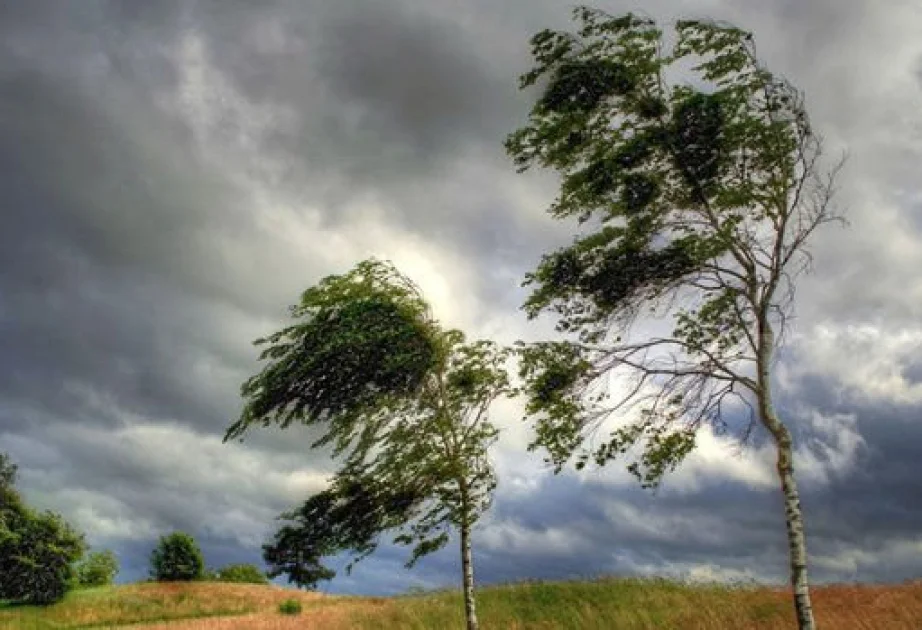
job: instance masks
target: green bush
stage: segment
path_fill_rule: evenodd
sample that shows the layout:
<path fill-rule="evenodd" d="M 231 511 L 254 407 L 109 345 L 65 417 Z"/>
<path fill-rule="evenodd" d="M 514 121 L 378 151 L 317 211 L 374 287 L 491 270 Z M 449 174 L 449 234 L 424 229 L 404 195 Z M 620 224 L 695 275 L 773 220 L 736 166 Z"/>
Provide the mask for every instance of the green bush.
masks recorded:
<path fill-rule="evenodd" d="M 252 564 L 232 564 L 219 569 L 213 573 L 212 580 L 223 582 L 260 584 L 264 585 L 270 583 L 267 575 L 256 566 Z"/>
<path fill-rule="evenodd" d="M 109 585 L 113 583 L 115 576 L 119 571 L 119 565 L 116 555 L 110 549 L 91 553 L 75 566 L 75 582 L 80 587 L 92 587 Z"/>
<path fill-rule="evenodd" d="M 1 475 L 0 486 L 0 600 L 31 604 L 46 605 L 60 600 L 71 586 L 73 579 L 73 564 L 84 554 L 85 546 L 84 537 L 58 515 L 51 512 L 39 512 L 27 506 L 12 485 L 15 478 L 15 468 L 4 455 L 0 460 Z"/>
<path fill-rule="evenodd" d="M 151 577 L 158 581 L 189 581 L 202 579 L 204 572 L 204 561 L 202 553 L 194 539 L 189 535 L 183 532 L 174 532 L 168 535 L 161 536 L 157 545 L 151 554 Z"/>
<path fill-rule="evenodd" d="M 280 603 L 279 608 L 280 613 L 288 615 L 296 615 L 301 613 L 302 607 L 300 601 L 293 599 L 288 599 Z"/>

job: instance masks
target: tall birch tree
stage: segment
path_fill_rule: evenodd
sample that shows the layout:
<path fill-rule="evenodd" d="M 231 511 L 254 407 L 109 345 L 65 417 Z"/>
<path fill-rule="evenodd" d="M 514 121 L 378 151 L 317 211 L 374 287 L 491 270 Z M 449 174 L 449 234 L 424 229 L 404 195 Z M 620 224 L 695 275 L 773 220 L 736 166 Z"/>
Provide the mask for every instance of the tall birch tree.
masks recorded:
<path fill-rule="evenodd" d="M 616 16 L 581 6 L 573 12 L 580 29 L 574 33 L 544 30 L 531 39 L 535 68 L 522 76 L 521 86 L 540 92 L 525 125 L 507 138 L 507 150 L 522 171 L 534 165 L 558 171 L 562 185 L 549 213 L 560 219 L 576 218 L 582 229 L 572 244 L 545 256 L 525 284 L 535 288 L 524 307 L 531 318 L 547 312 L 556 315 L 562 340 L 524 346 L 521 367 L 528 394 L 527 415 L 535 420 L 535 447 L 545 448 L 558 470 L 573 458 L 578 468 L 591 461 L 601 465 L 629 451 L 640 452 L 628 468 L 647 486 L 654 486 L 694 448 L 697 431 L 706 425 L 723 431 L 742 415 L 746 432 L 762 426 L 774 443 L 790 553 L 790 576 L 799 628 L 815 628 L 808 584 L 804 520 L 794 472 L 792 432 L 775 408 L 770 374 L 791 311 L 796 277 L 811 265 L 807 244 L 817 228 L 838 218 L 833 205 L 835 177 L 842 163 L 824 170 L 822 143 L 810 125 L 802 92 L 760 63 L 752 34 L 732 25 L 698 20 L 677 21 L 670 46 L 654 20 L 631 14 Z"/>

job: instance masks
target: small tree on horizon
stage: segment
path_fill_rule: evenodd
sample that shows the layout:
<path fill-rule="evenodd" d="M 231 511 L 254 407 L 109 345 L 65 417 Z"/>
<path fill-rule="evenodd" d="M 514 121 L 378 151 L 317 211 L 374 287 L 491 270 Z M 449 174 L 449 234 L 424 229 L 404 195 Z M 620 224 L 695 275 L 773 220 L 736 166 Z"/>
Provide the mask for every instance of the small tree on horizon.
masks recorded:
<path fill-rule="evenodd" d="M 549 210 L 557 218 L 577 218 L 586 231 L 572 244 L 546 256 L 525 283 L 536 287 L 524 306 L 530 318 L 552 311 L 565 340 L 523 346 L 521 369 L 528 393 L 527 416 L 535 418 L 536 438 L 532 447 L 544 447 L 558 470 L 575 455 L 578 469 L 591 460 L 601 466 L 639 444 L 643 454 L 628 467 L 646 486 L 653 486 L 695 448 L 696 433 L 706 425 L 723 432 L 739 416 L 749 419 L 744 438 L 755 425 L 764 428 L 774 443 L 790 551 L 790 576 L 799 628 L 815 628 L 808 584 L 804 523 L 794 474 L 792 433 L 775 409 L 770 370 L 791 309 L 795 279 L 811 262 L 805 246 L 817 228 L 837 218 L 831 204 L 838 167 L 822 171 L 822 144 L 809 123 L 802 93 L 759 63 L 752 34 L 731 25 L 695 20 L 678 21 L 670 50 L 654 20 L 631 14 L 616 16 L 581 6 L 573 12 L 581 27 L 577 33 L 543 30 L 531 39 L 535 68 L 522 76 L 521 87 L 541 86 L 527 124 L 507 138 L 507 149 L 522 171 L 535 164 L 556 170 L 562 177 L 559 195 Z M 665 323 L 666 332 L 640 334 L 632 325 L 637 321 Z M 675 71 L 687 75 L 687 84 L 675 81 Z M 624 391 L 612 389 L 613 378 L 619 378 Z"/>
<path fill-rule="evenodd" d="M 89 552 L 80 562 L 75 565 L 75 580 L 77 585 L 83 588 L 109 585 L 113 583 L 115 577 L 119 571 L 119 565 L 118 558 L 112 550 L 107 550 Z"/>
<path fill-rule="evenodd" d="M 352 565 L 374 551 L 382 534 L 393 533 L 395 542 L 413 548 L 407 566 L 447 544 L 452 528 L 459 532 L 466 620 L 469 630 L 477 629 L 471 537 L 472 526 L 489 506 L 496 480 L 486 452 L 498 434 L 487 414 L 492 401 L 511 392 L 505 365 L 509 352 L 488 341 L 468 342 L 460 331 L 441 329 L 415 285 L 390 264 L 368 259 L 343 276 L 329 276 L 303 294 L 301 303 L 291 311 L 300 322 L 258 343 L 270 344 L 260 357 L 272 361 L 242 388 L 247 401 L 240 421 L 230 428 L 224 439 L 238 437 L 252 424 L 288 426 L 294 420 L 326 429 L 314 447 L 330 444 L 342 463 L 328 489 L 309 498 L 301 508 L 281 515 L 288 522 L 263 549 L 271 578 L 287 573 L 290 582 L 313 588 L 319 580 L 333 579 L 335 573 L 321 563 L 323 558 L 345 550 L 353 553 Z"/>
<path fill-rule="evenodd" d="M 0 492 L 11 489 L 16 481 L 18 467 L 5 452 L 0 452 Z"/>
<path fill-rule="evenodd" d="M 192 581 L 201 579 L 204 575 L 205 564 L 201 550 L 192 536 L 184 532 L 177 531 L 160 537 L 150 556 L 150 577 L 157 581 Z"/>

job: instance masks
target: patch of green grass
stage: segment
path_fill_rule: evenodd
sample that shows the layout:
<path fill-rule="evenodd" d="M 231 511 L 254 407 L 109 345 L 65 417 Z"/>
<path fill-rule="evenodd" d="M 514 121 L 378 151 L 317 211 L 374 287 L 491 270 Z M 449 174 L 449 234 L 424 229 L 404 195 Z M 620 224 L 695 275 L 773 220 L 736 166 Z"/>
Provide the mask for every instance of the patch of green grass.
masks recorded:
<path fill-rule="evenodd" d="M 718 625 L 698 625 L 694 622 L 709 618 L 742 621 L 744 628 L 750 616 L 744 608 L 748 605 L 738 596 L 747 596 L 747 589 L 708 585 L 688 585 L 665 580 L 629 579 L 600 579 L 591 581 L 555 582 L 530 582 L 487 588 L 478 591 L 478 613 L 484 627 L 507 628 L 536 628 L 560 630 L 586 630 L 618 628 L 622 630 L 674 629 L 681 630 L 691 627 L 731 627 Z M 354 626 L 369 630 L 442 628 L 463 628 L 463 607 L 460 592 L 443 592 L 435 594 L 400 597 L 400 606 L 391 606 L 372 615 L 361 613 L 354 620 Z"/>
<path fill-rule="evenodd" d="M 300 602 L 294 599 L 287 599 L 279 604 L 278 609 L 281 614 L 292 615 L 296 615 L 302 613 L 302 606 Z"/>

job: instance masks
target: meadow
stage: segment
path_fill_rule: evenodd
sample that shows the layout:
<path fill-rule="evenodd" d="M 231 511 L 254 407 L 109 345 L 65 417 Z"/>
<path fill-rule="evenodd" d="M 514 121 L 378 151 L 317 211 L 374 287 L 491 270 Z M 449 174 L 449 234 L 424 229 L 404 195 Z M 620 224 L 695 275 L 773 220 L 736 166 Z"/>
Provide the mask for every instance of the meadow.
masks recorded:
<path fill-rule="evenodd" d="M 460 592 L 444 591 L 384 598 L 325 595 L 270 586 L 191 582 L 133 584 L 74 591 L 59 603 L 46 607 L 0 606 L 0 629 L 39 630 L 130 628 L 137 630 L 284 630 L 304 627 L 319 630 L 461 629 L 465 626 Z M 607 578 L 588 581 L 560 582 L 529 582 L 487 587 L 477 593 L 482 628 L 561 630 L 661 630 L 786 630 L 796 626 L 790 596 L 785 589 L 751 585 L 739 586 L 688 584 L 658 579 Z M 835 585 L 814 587 L 814 604 L 819 628 L 839 630 L 917 630 L 922 627 L 922 581 L 892 585 Z M 294 598 L 303 605 L 299 615 L 280 614 L 279 603 Z"/>

